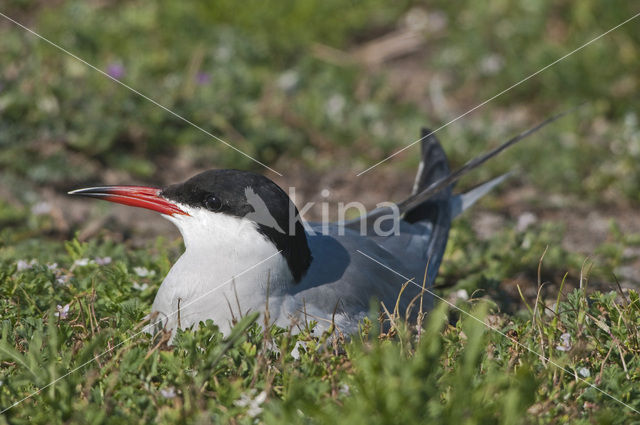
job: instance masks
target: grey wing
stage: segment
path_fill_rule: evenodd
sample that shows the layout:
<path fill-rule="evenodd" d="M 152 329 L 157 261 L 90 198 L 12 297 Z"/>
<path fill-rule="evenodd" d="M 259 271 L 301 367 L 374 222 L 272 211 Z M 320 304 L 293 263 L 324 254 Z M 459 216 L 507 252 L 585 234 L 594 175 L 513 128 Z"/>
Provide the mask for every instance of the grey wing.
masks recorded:
<path fill-rule="evenodd" d="M 382 247 L 394 255 L 411 260 L 424 271 L 428 264 L 427 279 L 428 287 L 433 281 L 439 268 L 447 241 L 452 218 L 452 185 L 449 185 L 425 201 L 405 212 L 403 218 L 395 228 L 386 227 L 395 224 L 390 220 L 382 220 L 383 216 L 391 213 L 390 208 L 386 207 L 375 210 L 366 216 L 350 222 L 345 225 L 355 230 L 361 229 L 365 220 L 367 235 Z M 419 193 L 435 182 L 449 175 L 450 171 L 446 155 L 440 143 L 430 130 L 422 129 L 421 151 L 422 157 L 413 188 L 413 194 Z M 378 226 L 374 223 L 379 219 Z"/>
<path fill-rule="evenodd" d="M 337 227 L 332 227 L 330 234 L 317 234 L 309 237 L 309 242 L 314 258 L 307 275 L 294 288 L 290 288 L 290 297 L 282 306 L 284 311 L 296 311 L 318 321 L 322 330 L 334 317 L 336 323 L 343 331 L 350 333 L 357 330 L 357 325 L 371 310 L 371 302 L 383 303 L 391 312 L 398 300 L 401 312 L 404 313 L 411 300 L 421 292 L 422 273 L 417 266 L 420 262 L 410 258 L 396 255 L 370 238 L 364 237 L 350 230 L 340 233 Z M 399 298 L 401 287 L 408 279 L 413 279 L 418 285 L 410 283 Z M 425 310 L 431 307 L 431 297 L 427 294 L 422 306 Z"/>

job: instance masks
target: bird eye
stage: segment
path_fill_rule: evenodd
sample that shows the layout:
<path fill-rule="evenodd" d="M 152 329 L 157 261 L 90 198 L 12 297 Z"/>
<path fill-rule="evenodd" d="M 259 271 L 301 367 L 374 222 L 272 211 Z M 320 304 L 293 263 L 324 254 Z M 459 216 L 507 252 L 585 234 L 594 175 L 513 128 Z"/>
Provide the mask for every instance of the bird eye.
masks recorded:
<path fill-rule="evenodd" d="M 207 195 L 204 201 L 204 204 L 207 209 L 211 211 L 218 211 L 221 209 L 222 205 L 222 201 L 214 195 L 210 194 L 211 195 Z"/>

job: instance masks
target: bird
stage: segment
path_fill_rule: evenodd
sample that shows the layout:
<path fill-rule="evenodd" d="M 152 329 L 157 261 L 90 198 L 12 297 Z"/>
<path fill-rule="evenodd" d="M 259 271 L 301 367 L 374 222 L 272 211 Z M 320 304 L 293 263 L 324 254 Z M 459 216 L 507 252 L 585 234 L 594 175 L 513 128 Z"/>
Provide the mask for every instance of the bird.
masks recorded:
<path fill-rule="evenodd" d="M 163 187 L 131 186 L 98 186 L 69 191 L 69 195 L 89 197 L 156 211 L 173 223 L 181 233 L 185 248 L 160 285 L 151 308 L 155 327 L 169 333 L 172 340 L 178 329 L 189 329 L 210 319 L 227 335 L 239 318 L 256 311 L 272 324 L 298 331 L 311 321 L 315 324 L 314 332 L 337 331 L 345 335 L 357 334 L 363 320 L 372 314 L 372 305 L 383 305 L 390 311 L 408 312 L 410 318 L 429 311 L 433 304 L 432 288 L 445 251 L 452 220 L 507 177 L 502 175 L 461 194 L 453 194 L 454 184 L 459 178 L 508 147 L 560 117 L 559 113 L 471 161 L 452 173 L 444 149 L 431 130 L 423 129 L 421 140 L 421 158 L 410 196 L 402 202 L 390 203 L 350 221 L 327 223 L 310 223 L 301 219 L 299 211 L 285 191 L 269 178 L 255 172 L 233 169 L 216 169 L 205 171 L 183 182 Z M 399 275 L 416 280 L 410 285 L 399 279 Z"/>

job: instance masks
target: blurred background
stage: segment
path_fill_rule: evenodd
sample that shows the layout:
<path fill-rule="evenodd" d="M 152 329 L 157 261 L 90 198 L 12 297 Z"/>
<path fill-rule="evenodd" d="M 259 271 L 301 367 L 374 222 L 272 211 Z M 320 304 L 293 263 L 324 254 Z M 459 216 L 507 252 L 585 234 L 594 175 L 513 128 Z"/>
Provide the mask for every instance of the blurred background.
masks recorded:
<path fill-rule="evenodd" d="M 386 200 L 400 200 L 409 193 L 419 158 L 418 144 L 361 176 L 355 175 L 418 138 L 422 126 L 437 128 L 638 13 L 637 4 L 623 0 L 413 1 L 355 1 L 321 0 L 266 2 L 256 0 L 203 2 L 85 0 L 81 1 L 3 0 L 0 11 L 114 77 L 283 174 L 278 176 L 0 16 L 0 261 L 55 259 L 62 241 L 75 237 L 145 247 L 158 236 L 178 241 L 178 232 L 152 213 L 66 197 L 66 191 L 91 184 L 146 184 L 159 186 L 183 180 L 206 168 L 239 168 L 264 173 L 285 188 L 296 187 L 297 203 L 322 200 L 321 191 L 328 188 L 331 202 L 361 201 L 370 206 Z M 509 170 L 517 173 L 472 211 L 456 221 L 438 282 L 452 294 L 490 293 L 505 310 L 519 301 L 516 282 L 529 298 L 536 295 L 538 263 L 546 249 L 543 278 L 557 285 L 566 272 L 575 287 L 582 272 L 590 269 L 593 283 L 607 289 L 640 283 L 640 124 L 638 114 L 640 75 L 640 21 L 635 19 L 436 133 L 455 168 L 549 116 L 582 104 L 582 108 L 548 127 L 466 177 L 457 186 L 460 191 Z M 312 209 L 306 218 L 317 218 L 321 211 Z"/>

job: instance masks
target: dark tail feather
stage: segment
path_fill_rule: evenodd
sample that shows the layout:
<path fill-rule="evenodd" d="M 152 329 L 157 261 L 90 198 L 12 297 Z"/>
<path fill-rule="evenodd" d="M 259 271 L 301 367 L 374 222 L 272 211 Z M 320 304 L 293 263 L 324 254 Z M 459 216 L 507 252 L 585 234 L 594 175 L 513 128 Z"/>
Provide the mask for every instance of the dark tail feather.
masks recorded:
<path fill-rule="evenodd" d="M 412 197 L 428 188 L 434 183 L 440 181 L 450 175 L 450 169 L 446 155 L 441 145 L 435 136 L 429 129 L 423 128 L 422 131 L 421 154 L 421 160 L 414 184 L 412 193 Z M 438 216 L 444 216 L 440 212 L 443 208 L 439 201 L 444 201 L 447 205 L 452 194 L 452 185 L 447 186 L 449 187 L 444 188 L 428 200 L 405 212 L 404 219 L 412 223 L 426 219 L 433 222 L 437 221 Z"/>
<path fill-rule="evenodd" d="M 419 191 L 398 204 L 401 213 L 412 210 L 427 200 L 432 199 L 436 193 L 443 191 L 450 190 L 452 184 L 456 182 L 461 177 L 512 145 L 516 143 L 565 115 L 574 110 L 575 108 L 568 111 L 562 112 L 543 121 L 537 125 L 521 133 L 494 149 L 469 161 L 462 167 L 450 174 L 432 182 L 427 188 Z"/>
<path fill-rule="evenodd" d="M 427 282 L 433 282 L 439 268 L 447 242 L 452 219 L 452 207 L 451 200 L 453 183 L 440 191 L 433 197 L 409 210 L 404 215 L 404 219 L 409 222 L 428 221 L 432 226 L 432 232 L 426 252 L 428 257 L 423 260 L 428 264 L 427 277 Z M 422 132 L 421 153 L 421 161 L 414 185 L 412 195 L 416 195 L 429 187 L 434 183 L 450 175 L 450 169 L 445 152 L 434 134 L 428 129 L 424 128 Z"/>
<path fill-rule="evenodd" d="M 446 155 L 441 145 L 433 132 L 429 129 L 423 127 L 421 137 L 421 159 L 413 187 L 412 196 L 427 188 L 431 184 L 436 181 L 449 175 L 450 169 Z"/>

